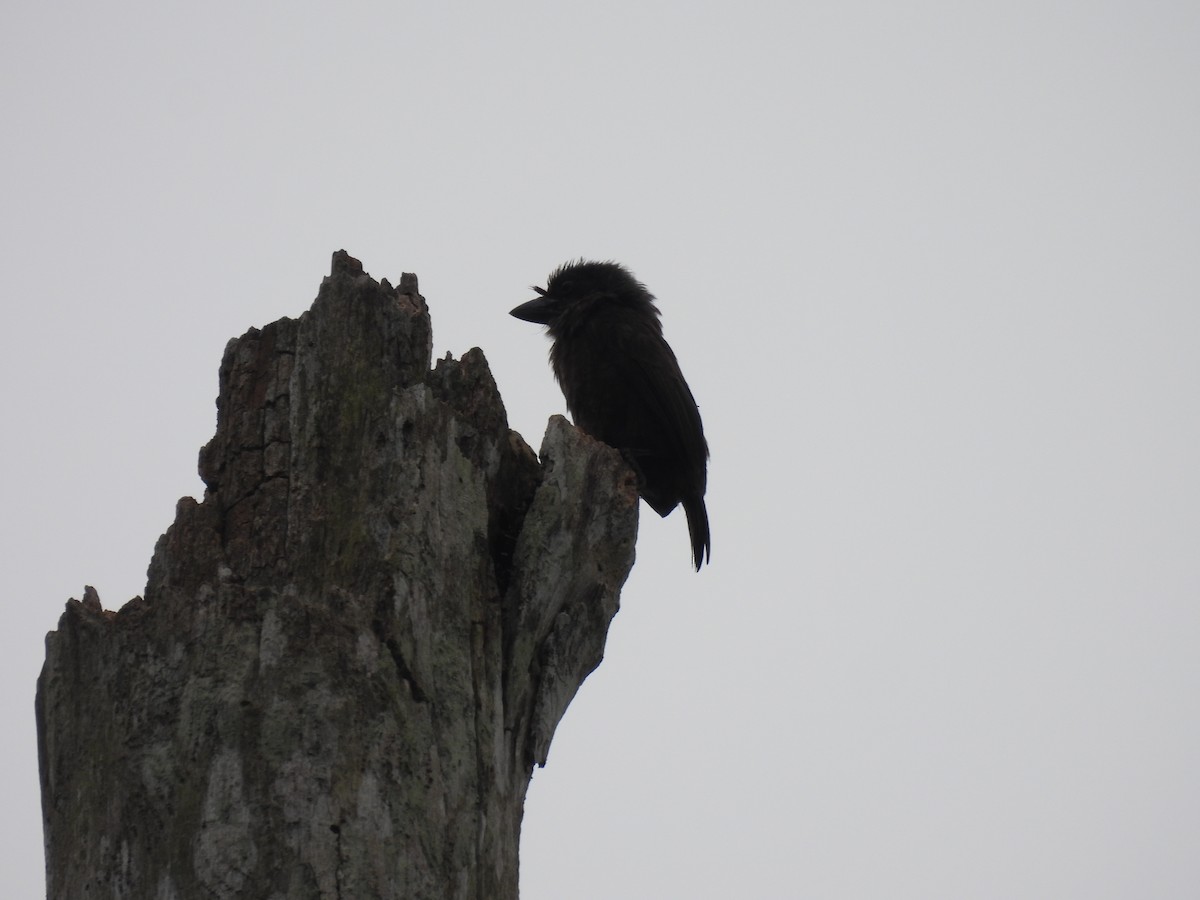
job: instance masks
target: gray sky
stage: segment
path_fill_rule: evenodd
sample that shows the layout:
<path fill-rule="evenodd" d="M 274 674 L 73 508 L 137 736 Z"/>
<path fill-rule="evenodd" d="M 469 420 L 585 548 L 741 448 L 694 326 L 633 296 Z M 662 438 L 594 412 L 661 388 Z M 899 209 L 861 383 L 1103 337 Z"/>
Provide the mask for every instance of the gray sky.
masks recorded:
<path fill-rule="evenodd" d="M 618 3 L 7 4 L 0 38 L 3 446 L 0 515 L 7 625 L 0 637 L 7 813 L 0 820 L 0 882 L 7 897 L 40 897 L 43 881 L 33 708 L 34 680 L 65 600 L 92 583 L 110 608 L 141 592 L 152 548 L 182 495 L 201 495 L 195 456 L 214 431 L 218 364 L 227 339 L 308 307 L 336 249 L 346 248 L 377 278 L 415 271 L 432 310 L 436 353 L 485 349 L 516 429 L 536 448 L 550 414 L 564 410 L 538 329 L 506 316 L 555 265 L 577 256 L 622 260 L 659 296 L 665 327 L 701 407 L 711 448 L 712 567 L 692 574 L 682 514 L 661 521 L 644 507 L 638 555 L 602 664 L 575 700 L 530 791 L 522 847 L 522 898 L 1194 898 L 1200 888 L 1200 128 L 1200 5 L 1190 2 Z"/>

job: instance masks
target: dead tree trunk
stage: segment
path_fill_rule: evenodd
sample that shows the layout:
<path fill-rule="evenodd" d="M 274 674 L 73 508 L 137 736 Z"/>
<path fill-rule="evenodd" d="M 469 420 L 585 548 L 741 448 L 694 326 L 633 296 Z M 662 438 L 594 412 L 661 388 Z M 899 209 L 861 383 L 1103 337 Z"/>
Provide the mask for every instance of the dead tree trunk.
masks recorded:
<path fill-rule="evenodd" d="M 103 611 L 94 590 L 70 602 L 48 645 L 36 703 L 50 900 L 86 898 L 488 898 L 517 898 L 518 834 L 533 765 L 544 764 L 554 729 L 582 681 L 601 660 L 607 629 L 633 560 L 638 498 L 634 477 L 617 454 L 554 417 L 538 458 L 508 425 L 502 401 L 480 350 L 430 366 L 431 322 L 414 277 L 405 275 L 398 288 L 372 280 L 357 261 L 340 251 L 310 311 L 231 340 L 221 366 L 217 434 L 200 454 L 205 500 L 181 499 L 175 521 L 155 548 L 145 593 L 116 612 Z"/>

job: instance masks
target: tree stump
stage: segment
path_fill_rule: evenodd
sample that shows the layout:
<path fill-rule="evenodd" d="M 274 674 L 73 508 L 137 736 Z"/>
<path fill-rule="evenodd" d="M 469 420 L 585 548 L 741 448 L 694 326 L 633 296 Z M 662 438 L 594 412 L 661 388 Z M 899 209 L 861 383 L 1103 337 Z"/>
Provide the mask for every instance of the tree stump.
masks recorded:
<path fill-rule="evenodd" d="M 544 765 L 555 728 L 582 681 L 600 663 L 608 628 L 634 557 L 638 503 L 637 482 L 618 454 L 554 416 L 537 457 L 509 425 L 482 351 L 430 365 L 432 326 L 414 276 L 377 284 L 342 250 L 310 310 L 230 341 L 221 364 L 216 435 L 200 454 L 204 502 L 185 497 L 153 553 L 145 596 L 105 612 L 94 589 L 67 603 L 38 681 L 37 712 L 49 898 L 180 898 L 517 898 L 519 833 L 526 790 L 535 764 Z"/>

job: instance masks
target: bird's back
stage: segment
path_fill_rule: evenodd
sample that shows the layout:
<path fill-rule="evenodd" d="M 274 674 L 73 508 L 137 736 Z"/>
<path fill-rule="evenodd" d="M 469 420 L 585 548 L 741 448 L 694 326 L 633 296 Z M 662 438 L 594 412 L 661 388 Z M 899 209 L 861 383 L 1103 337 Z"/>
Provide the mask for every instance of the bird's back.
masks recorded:
<path fill-rule="evenodd" d="M 687 496 L 703 496 L 705 487 L 707 447 L 698 410 L 672 350 L 662 336 L 659 324 L 653 313 L 614 304 L 601 310 L 593 310 L 585 322 L 557 338 L 552 351 L 552 364 L 576 424 L 595 437 L 624 452 L 640 470 L 643 497 L 661 515 L 665 515 Z"/>

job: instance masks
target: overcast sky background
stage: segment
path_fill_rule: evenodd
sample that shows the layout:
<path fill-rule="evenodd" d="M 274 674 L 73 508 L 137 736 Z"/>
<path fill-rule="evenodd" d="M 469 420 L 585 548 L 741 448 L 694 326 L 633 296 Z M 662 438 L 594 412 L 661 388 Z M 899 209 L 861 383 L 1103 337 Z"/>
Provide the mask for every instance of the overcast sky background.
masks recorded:
<path fill-rule="evenodd" d="M 431 308 L 436 354 L 484 348 L 516 429 L 537 448 L 548 416 L 564 410 L 539 329 L 506 315 L 561 261 L 580 256 L 622 260 L 659 296 L 666 331 L 700 404 L 711 448 L 712 567 L 691 573 L 683 514 L 660 520 L 644 506 L 638 554 L 602 665 L 577 696 L 529 793 L 522 846 L 522 898 L 1195 898 L 1200 891 L 1200 5 L 1193 2 L 613 2 L 602 3 L 6 3 L 0 35 L 0 253 L 5 282 L 0 337 L 4 438 L 0 446 L 3 594 L 0 879 L 5 897 L 40 897 L 44 887 L 33 700 L 45 634 L 88 583 L 112 609 L 143 591 L 150 554 L 182 495 L 202 496 L 195 457 L 214 430 L 218 364 L 227 339 L 310 306 L 335 249 L 346 248 L 377 279 L 415 271 Z"/>

